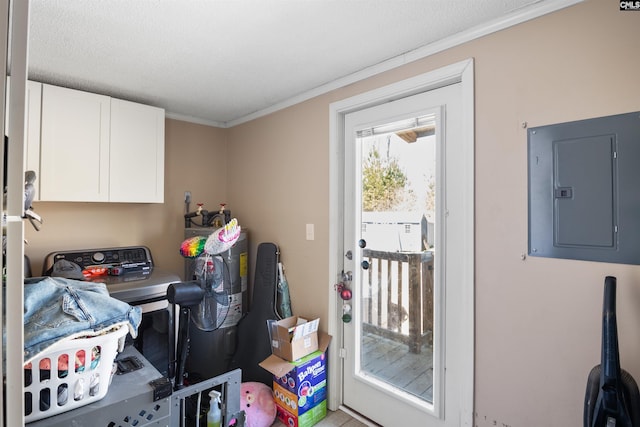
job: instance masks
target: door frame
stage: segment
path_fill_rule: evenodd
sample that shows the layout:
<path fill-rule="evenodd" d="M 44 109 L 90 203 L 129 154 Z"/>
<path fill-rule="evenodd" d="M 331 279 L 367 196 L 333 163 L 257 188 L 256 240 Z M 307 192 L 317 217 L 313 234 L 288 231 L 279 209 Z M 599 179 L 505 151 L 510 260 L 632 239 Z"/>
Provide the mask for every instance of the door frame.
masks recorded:
<path fill-rule="evenodd" d="M 330 182 L 329 223 L 329 279 L 328 332 L 334 337 L 333 344 L 328 349 L 329 359 L 336 362 L 328 364 L 328 409 L 337 410 L 343 403 L 342 382 L 343 373 L 340 361 L 343 345 L 342 325 L 340 321 L 340 299 L 334 287 L 342 271 L 344 251 L 342 238 L 343 214 L 342 210 L 344 190 L 344 128 L 345 114 L 456 83 L 461 85 L 462 98 L 463 144 L 465 148 L 461 154 L 467 174 L 464 184 L 464 203 L 470 211 L 465 215 L 463 256 L 464 260 L 463 273 L 465 288 L 463 299 L 457 303 L 462 304 L 464 316 L 459 320 L 462 343 L 464 351 L 460 358 L 462 371 L 458 373 L 462 379 L 460 393 L 462 412 L 459 416 L 461 426 L 473 426 L 474 366 L 474 170 L 474 64 L 473 57 L 433 71 L 339 101 L 330 104 L 329 178 Z"/>

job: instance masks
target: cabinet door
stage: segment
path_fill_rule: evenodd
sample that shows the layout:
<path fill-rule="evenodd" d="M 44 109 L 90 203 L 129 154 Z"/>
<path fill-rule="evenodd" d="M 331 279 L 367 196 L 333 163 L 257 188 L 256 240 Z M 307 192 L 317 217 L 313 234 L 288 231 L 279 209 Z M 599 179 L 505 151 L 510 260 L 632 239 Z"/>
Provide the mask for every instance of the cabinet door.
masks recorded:
<path fill-rule="evenodd" d="M 41 200 L 52 201 L 108 201 L 109 191 L 108 183 L 109 153 L 109 131 L 110 97 L 43 84 L 41 128 Z"/>
<path fill-rule="evenodd" d="M 25 98 L 26 108 L 26 119 L 25 123 L 26 129 L 25 160 L 25 170 L 30 170 L 36 172 L 36 188 L 38 188 L 40 169 L 40 132 L 41 110 L 41 98 L 42 84 L 34 81 L 27 81 L 27 93 Z M 8 105 L 10 98 L 10 77 L 7 77 L 7 82 L 6 86 L 7 92 L 7 108 L 5 108 L 5 120 L 6 134 L 9 134 L 9 119 L 8 114 L 9 110 Z M 40 200 L 39 195 L 39 191 L 37 191 L 35 200 Z"/>
<path fill-rule="evenodd" d="M 39 189 L 40 175 L 40 136 L 41 114 L 41 98 L 42 84 L 38 82 L 27 81 L 26 113 L 27 111 L 26 126 L 27 131 L 26 136 L 25 158 L 26 160 L 26 170 L 33 170 L 36 174 L 36 181 L 35 186 Z M 40 200 L 40 191 L 36 191 L 36 196 L 35 200 Z"/>
<path fill-rule="evenodd" d="M 164 109 L 111 98 L 111 103 L 110 202 L 119 202 L 163 203 L 164 197 Z"/>

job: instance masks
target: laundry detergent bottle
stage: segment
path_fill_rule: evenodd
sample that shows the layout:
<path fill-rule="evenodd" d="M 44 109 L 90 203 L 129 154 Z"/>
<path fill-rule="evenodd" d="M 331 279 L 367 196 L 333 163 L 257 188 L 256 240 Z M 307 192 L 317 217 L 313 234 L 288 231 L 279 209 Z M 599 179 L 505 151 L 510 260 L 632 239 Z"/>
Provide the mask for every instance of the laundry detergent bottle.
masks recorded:
<path fill-rule="evenodd" d="M 220 402 L 221 393 L 215 390 L 211 390 L 209 393 L 210 401 L 210 407 L 209 411 L 207 415 L 207 427 L 221 427 L 221 411 L 220 407 L 221 401 Z"/>

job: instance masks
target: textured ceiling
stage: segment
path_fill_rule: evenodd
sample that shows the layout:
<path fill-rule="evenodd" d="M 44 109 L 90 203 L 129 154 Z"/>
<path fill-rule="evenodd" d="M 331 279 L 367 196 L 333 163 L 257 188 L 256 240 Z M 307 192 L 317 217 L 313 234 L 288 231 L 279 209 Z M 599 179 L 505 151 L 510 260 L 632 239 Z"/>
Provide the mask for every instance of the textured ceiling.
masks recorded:
<path fill-rule="evenodd" d="M 232 125 L 254 117 L 307 94 L 337 85 L 354 75 L 372 67 L 380 67 L 393 58 L 472 31 L 500 29 L 496 23 L 513 24 L 517 15 L 524 20 L 576 2 L 569 0 L 136 0 L 31 0 L 29 39 L 29 79 L 99 93 L 165 108 L 167 115 L 220 126 Z"/>

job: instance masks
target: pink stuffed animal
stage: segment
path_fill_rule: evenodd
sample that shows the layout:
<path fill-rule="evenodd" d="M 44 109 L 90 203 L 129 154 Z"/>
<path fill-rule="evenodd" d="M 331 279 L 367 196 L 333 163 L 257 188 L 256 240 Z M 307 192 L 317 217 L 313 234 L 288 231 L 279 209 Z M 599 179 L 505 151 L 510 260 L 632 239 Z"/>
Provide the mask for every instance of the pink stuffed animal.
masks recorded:
<path fill-rule="evenodd" d="M 245 427 L 268 427 L 272 425 L 276 417 L 276 407 L 273 396 L 273 392 L 271 388 L 264 384 L 259 382 L 246 382 L 241 384 L 240 409 L 245 411 L 246 417 Z"/>

